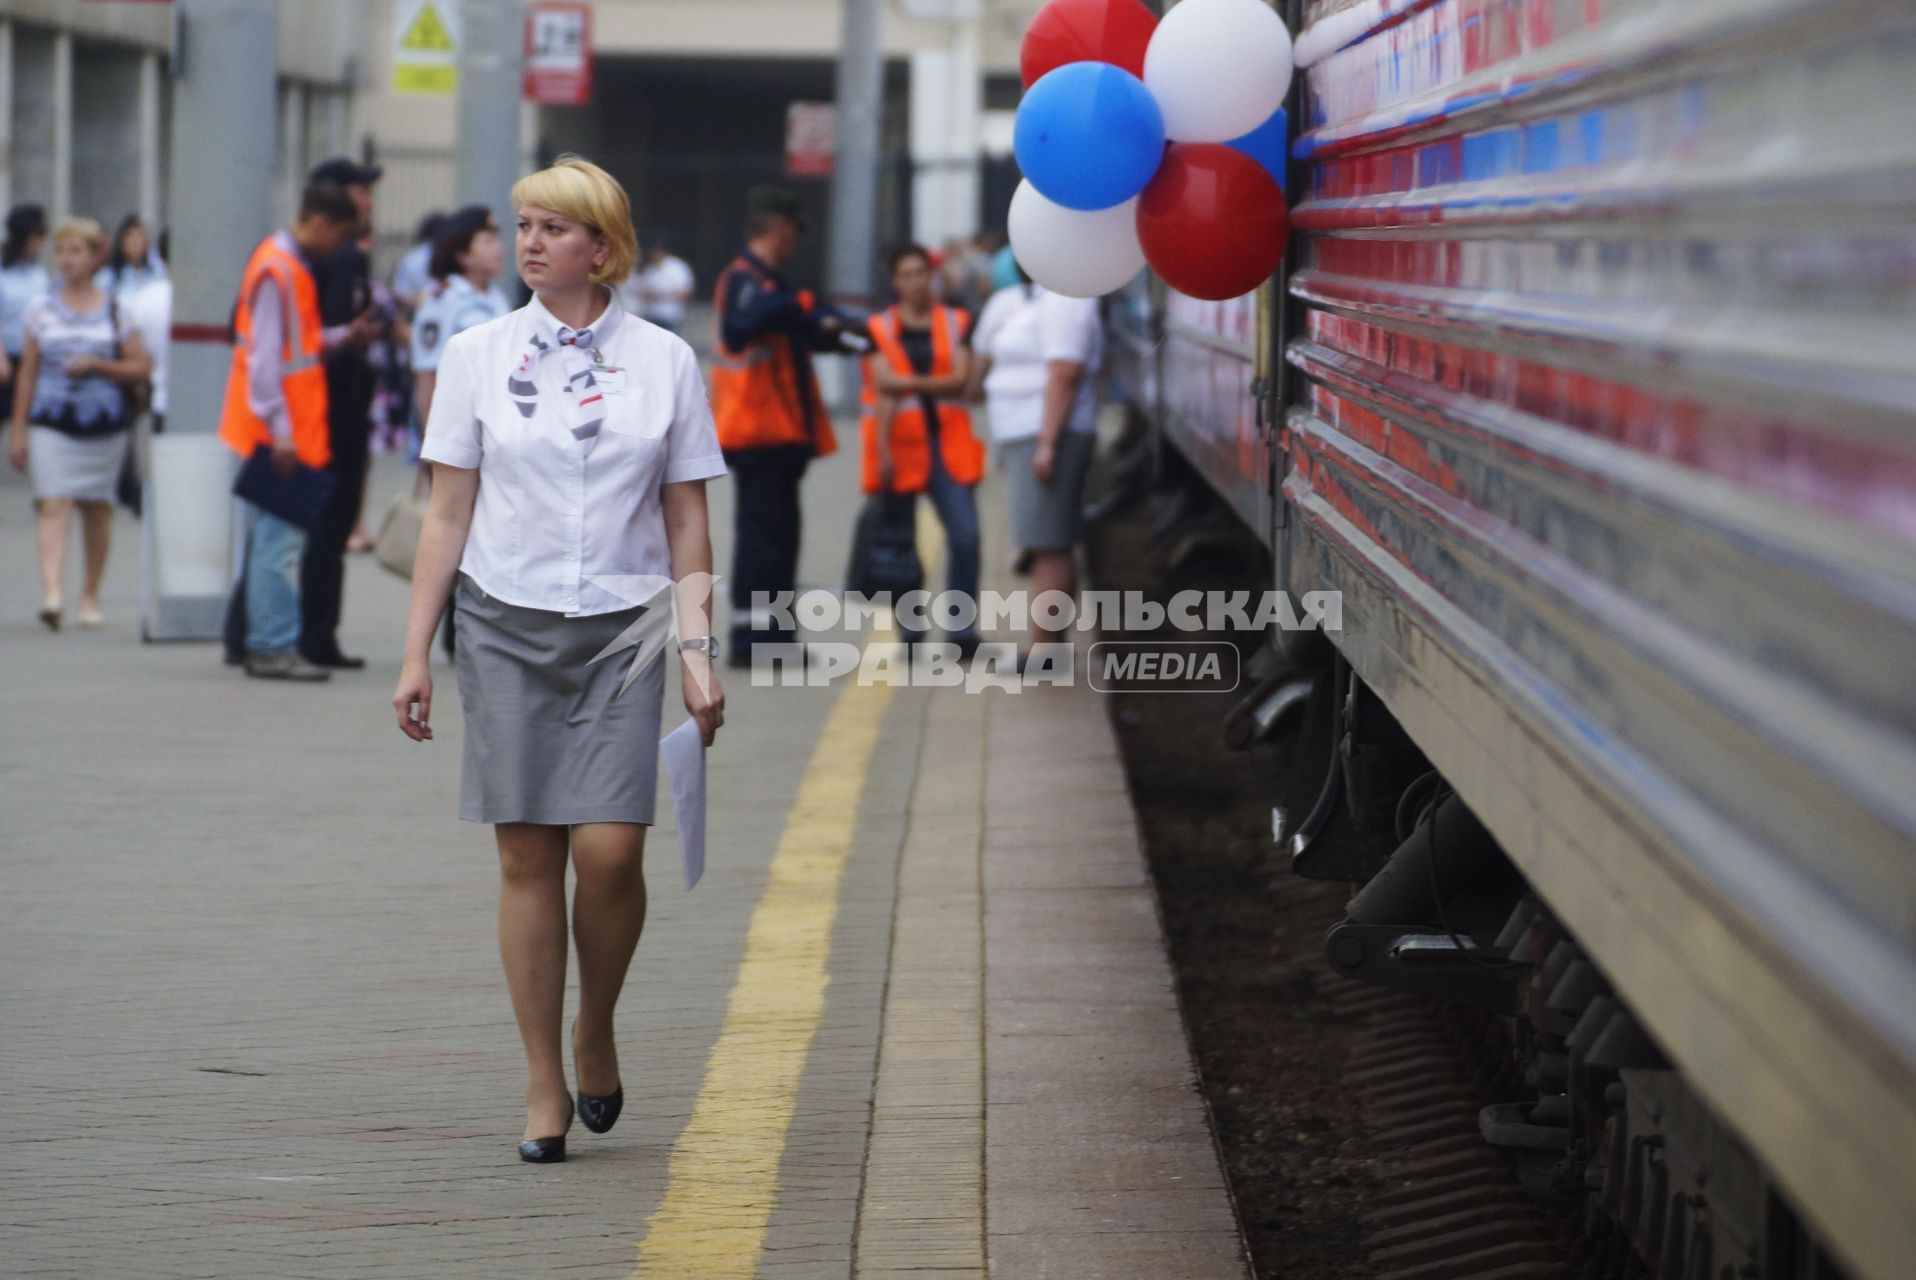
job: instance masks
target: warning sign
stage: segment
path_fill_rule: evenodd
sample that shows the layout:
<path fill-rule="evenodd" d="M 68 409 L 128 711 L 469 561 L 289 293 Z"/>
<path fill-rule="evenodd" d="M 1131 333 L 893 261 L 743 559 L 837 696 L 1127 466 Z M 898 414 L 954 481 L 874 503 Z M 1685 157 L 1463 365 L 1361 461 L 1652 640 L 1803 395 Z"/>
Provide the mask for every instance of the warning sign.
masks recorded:
<path fill-rule="evenodd" d="M 788 175 L 798 177 L 824 177 L 833 174 L 837 146 L 838 116 L 834 103 L 795 101 L 788 106 L 785 169 Z"/>
<path fill-rule="evenodd" d="M 584 3 L 536 3 L 527 16 L 524 98 L 532 102 L 547 105 L 584 106 L 590 104 L 592 91 L 591 8 Z"/>
<path fill-rule="evenodd" d="M 461 14 L 457 0 L 396 0 L 394 7 L 393 70 L 392 86 L 394 93 L 429 96 L 453 96 L 458 90 L 458 58 L 461 30 Z"/>
<path fill-rule="evenodd" d="M 452 52 L 455 46 L 451 36 L 433 3 L 428 2 L 422 5 L 412 23 L 403 34 L 400 40 L 401 49 L 411 52 Z"/>

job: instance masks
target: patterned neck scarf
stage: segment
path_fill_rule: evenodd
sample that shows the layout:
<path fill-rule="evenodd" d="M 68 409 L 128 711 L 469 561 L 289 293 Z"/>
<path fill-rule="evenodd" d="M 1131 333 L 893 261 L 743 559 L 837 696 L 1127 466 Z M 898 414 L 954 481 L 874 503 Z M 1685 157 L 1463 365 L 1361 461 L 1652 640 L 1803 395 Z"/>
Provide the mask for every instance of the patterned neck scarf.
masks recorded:
<path fill-rule="evenodd" d="M 536 297 L 523 311 L 529 323 L 528 345 L 508 379 L 508 390 L 524 419 L 533 419 L 542 401 L 558 404 L 569 433 L 589 450 L 605 419 L 605 401 L 592 372 L 597 352 L 616 334 L 621 313 L 607 290 L 608 305 L 590 328 L 574 329 L 558 322 Z"/>

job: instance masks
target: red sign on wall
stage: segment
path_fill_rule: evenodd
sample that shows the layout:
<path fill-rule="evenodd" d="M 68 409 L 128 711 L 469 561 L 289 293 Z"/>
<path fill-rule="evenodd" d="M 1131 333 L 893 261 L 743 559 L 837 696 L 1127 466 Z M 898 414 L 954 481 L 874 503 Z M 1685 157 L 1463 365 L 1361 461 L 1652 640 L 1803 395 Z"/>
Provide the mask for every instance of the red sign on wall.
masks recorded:
<path fill-rule="evenodd" d="M 833 173 L 837 143 L 838 120 L 836 107 L 832 103 L 795 101 L 788 106 L 785 169 L 789 176 L 811 177 L 828 176 Z"/>
<path fill-rule="evenodd" d="M 527 100 L 544 105 L 579 106 L 589 105 L 592 91 L 591 8 L 587 3 L 534 3 L 528 15 L 526 33 L 524 96 Z"/>

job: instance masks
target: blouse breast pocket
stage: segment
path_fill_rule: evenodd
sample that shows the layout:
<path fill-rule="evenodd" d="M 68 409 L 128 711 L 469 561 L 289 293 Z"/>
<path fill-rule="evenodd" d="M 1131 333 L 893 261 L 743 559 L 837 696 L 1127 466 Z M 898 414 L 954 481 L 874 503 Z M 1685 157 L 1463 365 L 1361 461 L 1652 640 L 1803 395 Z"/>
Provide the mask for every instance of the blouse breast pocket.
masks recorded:
<path fill-rule="evenodd" d="M 669 396 L 661 396 L 633 383 L 628 376 L 623 385 L 612 385 L 606 389 L 604 401 L 606 408 L 604 429 L 611 434 L 641 441 L 663 440 L 671 425 L 671 405 Z"/>

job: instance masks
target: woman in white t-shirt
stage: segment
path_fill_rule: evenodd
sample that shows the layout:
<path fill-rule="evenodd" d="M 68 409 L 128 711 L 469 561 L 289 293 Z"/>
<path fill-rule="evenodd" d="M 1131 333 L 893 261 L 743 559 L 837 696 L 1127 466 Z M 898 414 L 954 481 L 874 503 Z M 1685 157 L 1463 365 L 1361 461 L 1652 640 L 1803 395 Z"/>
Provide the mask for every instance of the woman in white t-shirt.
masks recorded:
<path fill-rule="evenodd" d="M 500 948 L 528 1065 L 527 1121 L 518 1156 L 530 1164 L 562 1162 L 573 1112 L 560 1044 L 568 936 L 565 884 L 568 860 L 578 876 L 570 927 L 580 963 L 579 1014 L 571 1033 L 580 1118 L 593 1133 L 611 1128 L 624 1102 L 612 1018 L 645 917 L 644 836 L 653 819 L 665 664 L 614 652 L 647 610 L 677 609 L 683 702 L 708 746 L 724 718 L 709 621 L 712 562 L 704 481 L 726 472 L 696 357 L 684 341 L 622 312 L 607 285 L 626 275 L 636 251 L 627 195 L 605 170 L 572 156 L 514 186 L 519 273 L 536 295 L 525 308 L 458 333 L 444 350 L 421 457 L 435 468 L 429 506 L 417 547 L 403 666 L 393 701 L 401 731 L 416 742 L 432 738 L 430 651 L 434 628 L 456 586 L 457 677 L 465 724 L 459 817 L 494 825 L 501 870 Z"/>
<path fill-rule="evenodd" d="M 975 375 L 981 382 L 997 456 L 1005 469 L 1014 545 L 1030 555 L 1033 596 L 1054 590 L 1074 595 L 1078 587 L 1076 548 L 1082 536 L 1083 493 L 1095 446 L 1097 410 L 1096 377 L 1102 362 L 1104 335 L 1096 300 L 1068 298 L 1027 282 L 996 292 L 984 307 L 973 337 Z M 1033 623 L 1032 644 L 1056 642 L 1066 638 Z"/>
<path fill-rule="evenodd" d="M 695 289 L 695 277 L 689 265 L 669 252 L 663 242 L 655 240 L 647 246 L 645 262 L 622 287 L 621 296 L 625 306 L 649 322 L 676 333 L 683 325 L 687 305 Z"/>

